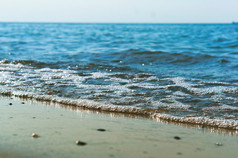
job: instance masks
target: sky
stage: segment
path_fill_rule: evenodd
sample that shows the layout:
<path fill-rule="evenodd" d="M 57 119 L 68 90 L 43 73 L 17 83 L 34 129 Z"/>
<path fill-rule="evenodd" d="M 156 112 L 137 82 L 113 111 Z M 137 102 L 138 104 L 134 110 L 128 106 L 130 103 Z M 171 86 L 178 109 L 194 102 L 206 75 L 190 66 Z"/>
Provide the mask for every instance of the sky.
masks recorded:
<path fill-rule="evenodd" d="M 233 21 L 238 21 L 238 0 L 0 0 L 0 22 L 82 22 L 89 23 L 93 22 L 102 23 L 229 23 Z"/>

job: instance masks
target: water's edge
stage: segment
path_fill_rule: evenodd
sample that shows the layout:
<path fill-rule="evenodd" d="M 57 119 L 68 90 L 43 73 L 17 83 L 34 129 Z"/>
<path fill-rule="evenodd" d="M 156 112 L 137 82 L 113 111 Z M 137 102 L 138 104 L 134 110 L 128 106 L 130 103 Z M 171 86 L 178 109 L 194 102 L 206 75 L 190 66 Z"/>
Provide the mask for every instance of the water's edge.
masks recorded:
<path fill-rule="evenodd" d="M 238 125 L 237 121 L 231 120 L 231 121 L 223 119 L 211 119 L 204 117 L 179 117 L 161 113 L 154 113 L 148 110 L 148 111 L 134 107 L 124 106 L 104 105 L 100 103 L 97 103 L 93 101 L 87 100 L 73 99 L 75 100 L 69 99 L 42 95 L 12 94 L 9 92 L 5 93 L 1 93 L 2 96 L 13 97 L 15 97 L 27 100 L 33 100 L 41 102 L 57 104 L 59 104 L 63 107 L 69 106 L 70 107 L 75 107 L 85 109 L 87 109 L 93 112 L 94 111 L 104 113 L 120 113 L 124 115 L 130 114 L 128 115 L 142 116 L 147 118 L 154 119 L 158 120 L 159 122 L 163 122 L 176 124 L 188 126 L 194 126 L 204 128 L 206 127 L 219 132 L 220 130 L 223 132 L 233 133 L 233 130 L 236 134 L 238 130 Z"/>

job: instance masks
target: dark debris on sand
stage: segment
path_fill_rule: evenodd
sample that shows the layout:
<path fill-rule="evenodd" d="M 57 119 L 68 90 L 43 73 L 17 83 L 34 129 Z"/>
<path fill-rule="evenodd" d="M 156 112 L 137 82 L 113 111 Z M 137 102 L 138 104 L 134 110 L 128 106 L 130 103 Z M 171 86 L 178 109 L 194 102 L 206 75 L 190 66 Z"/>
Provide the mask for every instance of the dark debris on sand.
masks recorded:
<path fill-rule="evenodd" d="M 38 134 L 34 133 L 32 133 L 32 137 L 34 138 L 38 138 L 40 136 Z"/>
<path fill-rule="evenodd" d="M 174 139 L 178 140 L 182 139 L 178 136 L 174 136 Z"/>
<path fill-rule="evenodd" d="M 104 129 L 97 129 L 97 131 L 103 132 L 107 131 Z"/>
<path fill-rule="evenodd" d="M 88 143 L 85 142 L 79 141 L 77 139 L 76 144 L 76 145 L 80 146 L 84 146 Z"/>
<path fill-rule="evenodd" d="M 221 143 L 215 143 L 216 146 L 223 146 L 223 144 Z"/>

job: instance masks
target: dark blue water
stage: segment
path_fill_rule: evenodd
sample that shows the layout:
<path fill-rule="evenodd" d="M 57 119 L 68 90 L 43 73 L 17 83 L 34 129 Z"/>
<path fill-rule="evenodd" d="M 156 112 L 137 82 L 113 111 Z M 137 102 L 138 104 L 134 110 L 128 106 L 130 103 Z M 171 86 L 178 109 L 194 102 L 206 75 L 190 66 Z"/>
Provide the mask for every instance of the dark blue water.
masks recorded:
<path fill-rule="evenodd" d="M 60 102 L 69 104 L 113 111 L 140 113 L 149 113 L 154 116 L 165 119 L 196 123 L 207 124 L 215 126 L 238 129 L 238 25 L 232 24 L 81 24 L 13 23 L 0 23 L 0 93 L 6 94 Z"/>

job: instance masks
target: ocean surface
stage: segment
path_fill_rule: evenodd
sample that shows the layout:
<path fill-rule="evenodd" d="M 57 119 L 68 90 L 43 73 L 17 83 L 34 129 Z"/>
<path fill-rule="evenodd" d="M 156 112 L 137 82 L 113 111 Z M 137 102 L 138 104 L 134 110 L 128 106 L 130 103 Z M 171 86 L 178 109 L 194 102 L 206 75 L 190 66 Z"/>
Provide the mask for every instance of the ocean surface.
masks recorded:
<path fill-rule="evenodd" d="M 238 25 L 234 24 L 84 24 L 50 23 L 0 23 L 0 94 L 49 101 L 107 111 L 112 111 L 139 114 L 148 114 L 152 117 L 174 121 L 192 123 L 232 129 L 238 129 Z"/>

